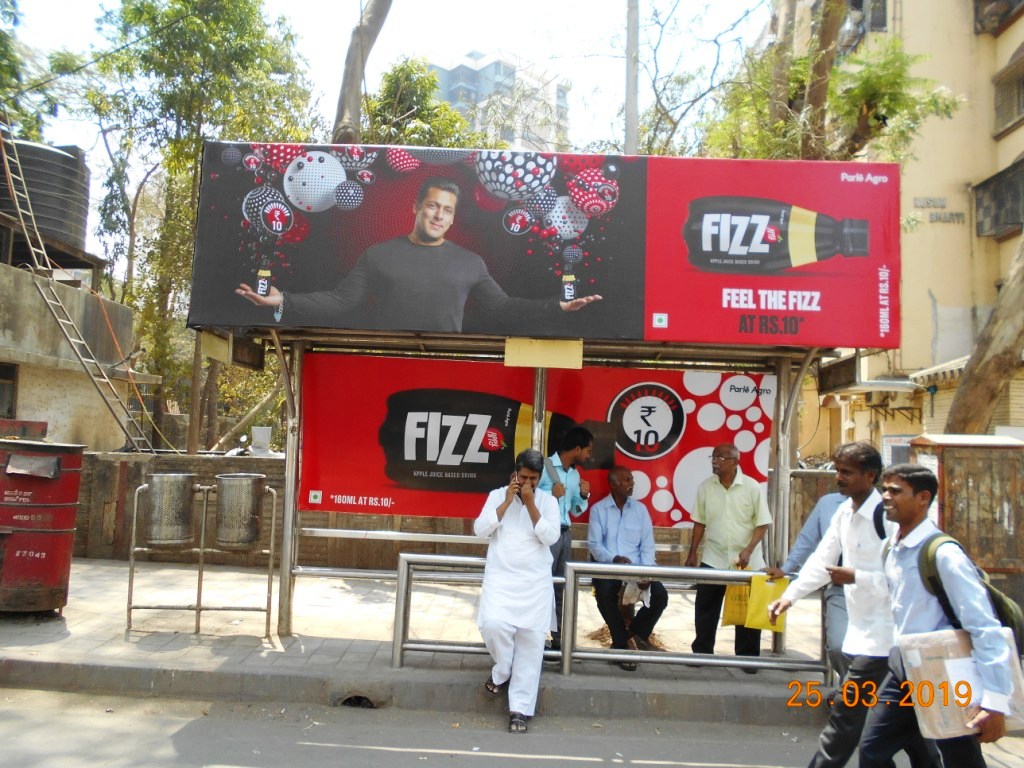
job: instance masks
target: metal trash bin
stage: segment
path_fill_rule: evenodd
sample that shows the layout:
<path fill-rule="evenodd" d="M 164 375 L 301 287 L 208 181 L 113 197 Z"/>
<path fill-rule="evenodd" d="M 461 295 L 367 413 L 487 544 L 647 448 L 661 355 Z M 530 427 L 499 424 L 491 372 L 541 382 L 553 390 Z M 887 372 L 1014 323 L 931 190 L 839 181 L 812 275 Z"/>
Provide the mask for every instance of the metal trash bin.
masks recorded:
<path fill-rule="evenodd" d="M 0 611 L 33 611 L 60 610 L 66 605 L 76 522 L 84 445 L 49 443 L 26 440 L 0 440 Z"/>
<path fill-rule="evenodd" d="M 261 502 L 265 492 L 265 475 L 253 473 L 229 473 L 216 476 L 217 494 L 216 527 L 216 542 L 218 547 L 236 549 L 250 548 L 258 542 L 260 534 L 261 514 Z"/>
<path fill-rule="evenodd" d="M 195 537 L 195 516 L 194 507 L 196 475 L 187 473 L 177 474 L 153 474 L 148 479 L 148 503 L 144 520 L 145 540 L 152 546 L 184 546 L 193 544 Z"/>

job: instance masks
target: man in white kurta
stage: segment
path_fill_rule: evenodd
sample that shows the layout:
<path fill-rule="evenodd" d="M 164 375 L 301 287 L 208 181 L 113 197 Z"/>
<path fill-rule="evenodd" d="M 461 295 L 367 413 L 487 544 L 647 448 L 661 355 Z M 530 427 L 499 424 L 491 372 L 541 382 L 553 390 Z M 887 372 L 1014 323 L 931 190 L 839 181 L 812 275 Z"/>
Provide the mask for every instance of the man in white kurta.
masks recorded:
<path fill-rule="evenodd" d="M 554 626 L 554 594 L 551 573 L 552 557 L 550 547 L 560 536 L 559 505 L 552 495 L 536 488 L 543 471 L 543 454 L 529 448 L 516 458 L 516 470 L 509 485 L 491 492 L 474 524 L 475 535 L 489 538 L 477 623 L 484 642 L 494 661 L 488 690 L 503 687 L 507 682 L 510 717 L 520 716 L 521 722 L 534 714 L 543 660 L 545 637 Z"/>

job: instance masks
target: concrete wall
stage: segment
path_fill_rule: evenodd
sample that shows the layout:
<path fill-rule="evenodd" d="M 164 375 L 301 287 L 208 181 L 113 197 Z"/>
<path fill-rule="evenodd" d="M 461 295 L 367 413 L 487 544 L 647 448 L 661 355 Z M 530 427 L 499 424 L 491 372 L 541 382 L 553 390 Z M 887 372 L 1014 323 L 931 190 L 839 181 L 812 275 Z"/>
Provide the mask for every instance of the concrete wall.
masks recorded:
<path fill-rule="evenodd" d="M 48 358 L 70 363 L 76 371 L 80 369 L 70 347 L 33 284 L 33 277 L 25 270 L 0 263 L 0 348 L 6 356 L 18 354 Z M 55 290 L 99 361 L 106 364 L 116 364 L 131 350 L 132 332 L 132 312 L 128 307 L 97 297 L 86 290 L 55 283 Z M 118 355 L 118 346 L 125 351 Z"/>
<path fill-rule="evenodd" d="M 83 444 L 93 450 L 116 450 L 125 443 L 125 437 L 72 351 L 59 326 L 33 284 L 33 277 L 24 270 L 0 264 L 0 362 L 17 365 L 15 413 L 17 419 L 48 422 L 48 439 L 60 442 Z M 99 362 L 109 365 L 118 363 L 132 348 L 132 313 L 129 308 L 92 295 L 86 290 L 55 284 L 55 289 Z M 112 379 L 122 398 L 126 396 L 128 386 L 124 381 Z"/>

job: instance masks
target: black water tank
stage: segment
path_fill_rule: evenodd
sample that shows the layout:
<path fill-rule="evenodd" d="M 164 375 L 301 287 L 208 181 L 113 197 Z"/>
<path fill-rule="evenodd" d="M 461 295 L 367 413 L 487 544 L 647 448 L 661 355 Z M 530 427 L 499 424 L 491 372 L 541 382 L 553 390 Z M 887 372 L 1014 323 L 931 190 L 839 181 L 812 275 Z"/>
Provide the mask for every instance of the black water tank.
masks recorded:
<path fill-rule="evenodd" d="M 85 249 L 87 220 L 89 204 L 89 172 L 83 150 L 75 146 L 55 147 L 24 141 L 15 141 L 37 226 L 41 234 L 81 250 Z M 7 184 L 0 182 L 0 211 L 12 216 L 18 217 Z"/>

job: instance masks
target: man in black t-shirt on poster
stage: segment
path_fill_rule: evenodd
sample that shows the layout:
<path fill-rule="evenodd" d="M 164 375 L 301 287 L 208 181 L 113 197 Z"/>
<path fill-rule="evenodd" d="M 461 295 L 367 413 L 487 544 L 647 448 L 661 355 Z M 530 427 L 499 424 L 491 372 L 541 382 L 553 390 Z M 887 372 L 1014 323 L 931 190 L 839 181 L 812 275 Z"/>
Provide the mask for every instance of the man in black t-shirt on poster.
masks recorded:
<path fill-rule="evenodd" d="M 485 311 L 499 314 L 561 310 L 567 312 L 576 311 L 603 297 L 595 295 L 564 301 L 510 298 L 493 278 L 480 256 L 444 238 L 453 223 L 460 192 L 458 185 L 452 179 L 431 176 L 422 185 L 413 208 L 415 223 L 411 233 L 370 247 L 364 252 L 351 272 L 332 290 L 304 293 L 283 293 L 272 286 L 264 297 L 243 282 L 234 292 L 256 305 L 274 308 L 274 319 L 290 326 L 333 326 L 340 314 L 365 307 L 367 316 L 360 326 L 371 329 L 462 333 L 465 305 L 470 298 Z"/>

